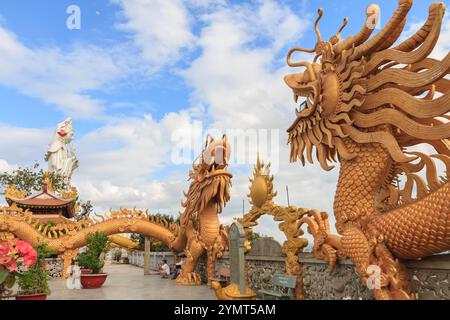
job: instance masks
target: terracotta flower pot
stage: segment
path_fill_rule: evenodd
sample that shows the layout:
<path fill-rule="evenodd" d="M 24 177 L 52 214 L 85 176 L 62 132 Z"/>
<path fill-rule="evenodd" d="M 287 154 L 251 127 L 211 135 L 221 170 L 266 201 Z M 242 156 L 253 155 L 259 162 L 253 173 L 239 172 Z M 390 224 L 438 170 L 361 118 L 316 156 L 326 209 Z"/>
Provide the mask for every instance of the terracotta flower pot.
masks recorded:
<path fill-rule="evenodd" d="M 106 281 L 107 275 L 106 273 L 103 273 L 99 274 L 81 274 L 80 281 L 84 289 L 93 289 L 100 288 L 104 283 Z"/>
<path fill-rule="evenodd" d="M 84 274 L 92 274 L 93 271 L 91 269 L 87 269 L 83 268 L 82 270 L 81 268 L 81 273 Z"/>
<path fill-rule="evenodd" d="M 16 300 L 47 300 L 47 295 L 43 293 L 42 294 L 38 294 L 22 295 L 18 295 L 16 296 Z"/>

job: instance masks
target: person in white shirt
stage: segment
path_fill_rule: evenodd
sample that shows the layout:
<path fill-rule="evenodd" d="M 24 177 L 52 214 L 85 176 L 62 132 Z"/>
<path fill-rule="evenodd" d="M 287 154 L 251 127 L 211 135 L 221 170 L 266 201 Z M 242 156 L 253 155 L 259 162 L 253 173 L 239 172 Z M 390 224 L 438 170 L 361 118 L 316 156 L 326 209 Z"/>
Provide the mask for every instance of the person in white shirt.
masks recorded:
<path fill-rule="evenodd" d="M 163 264 L 160 268 L 160 274 L 162 278 L 169 278 L 170 272 L 170 268 L 167 263 L 167 260 L 165 259 L 163 260 Z"/>

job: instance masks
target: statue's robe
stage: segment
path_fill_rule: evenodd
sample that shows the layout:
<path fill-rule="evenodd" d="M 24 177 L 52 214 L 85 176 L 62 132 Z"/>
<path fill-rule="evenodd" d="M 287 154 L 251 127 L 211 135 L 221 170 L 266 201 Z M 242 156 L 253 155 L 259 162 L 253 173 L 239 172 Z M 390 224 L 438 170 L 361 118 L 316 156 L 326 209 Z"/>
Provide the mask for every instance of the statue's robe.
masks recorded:
<path fill-rule="evenodd" d="M 69 155 L 68 149 L 63 137 L 57 135 L 51 143 L 45 156 L 45 159 L 48 163 L 48 170 L 51 172 L 57 172 L 65 177 L 70 180 L 71 176 L 73 172 L 78 166 L 77 161 L 75 157 Z"/>

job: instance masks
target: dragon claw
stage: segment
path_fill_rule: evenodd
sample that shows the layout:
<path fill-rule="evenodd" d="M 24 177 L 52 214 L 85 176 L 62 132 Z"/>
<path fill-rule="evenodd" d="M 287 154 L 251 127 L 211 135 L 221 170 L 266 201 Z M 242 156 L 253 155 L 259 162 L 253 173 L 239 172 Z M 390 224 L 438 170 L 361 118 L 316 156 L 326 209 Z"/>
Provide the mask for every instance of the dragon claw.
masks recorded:
<path fill-rule="evenodd" d="M 181 271 L 180 275 L 177 277 L 176 282 L 177 284 L 184 285 L 200 285 L 203 283 L 199 274 L 195 272 L 189 272 L 189 273 Z"/>

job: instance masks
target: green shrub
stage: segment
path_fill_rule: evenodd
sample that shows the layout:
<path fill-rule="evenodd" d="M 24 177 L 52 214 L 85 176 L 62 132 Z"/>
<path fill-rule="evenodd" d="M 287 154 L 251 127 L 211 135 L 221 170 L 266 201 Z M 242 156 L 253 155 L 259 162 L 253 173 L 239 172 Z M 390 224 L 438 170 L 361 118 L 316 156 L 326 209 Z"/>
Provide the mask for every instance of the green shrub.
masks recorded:
<path fill-rule="evenodd" d="M 103 233 L 97 231 L 87 237 L 87 251 L 79 254 L 78 259 L 79 265 L 84 268 L 91 269 L 95 275 L 100 272 L 104 265 L 104 261 L 101 261 L 100 257 L 102 253 L 106 253 L 110 248 L 110 241 L 107 235 Z"/>
<path fill-rule="evenodd" d="M 29 295 L 30 294 L 39 294 L 44 293 L 48 295 L 50 294 L 50 291 L 48 283 L 48 273 L 45 267 L 45 258 L 49 257 L 51 253 L 45 243 L 40 243 L 34 247 L 38 255 L 36 263 L 27 270 L 18 275 L 19 294 Z"/>
<path fill-rule="evenodd" d="M 94 274 L 96 274 L 100 272 L 104 265 L 96 255 L 92 252 L 85 252 L 80 254 L 79 253 L 78 259 L 80 267 L 81 266 L 84 268 L 92 270 Z"/>

